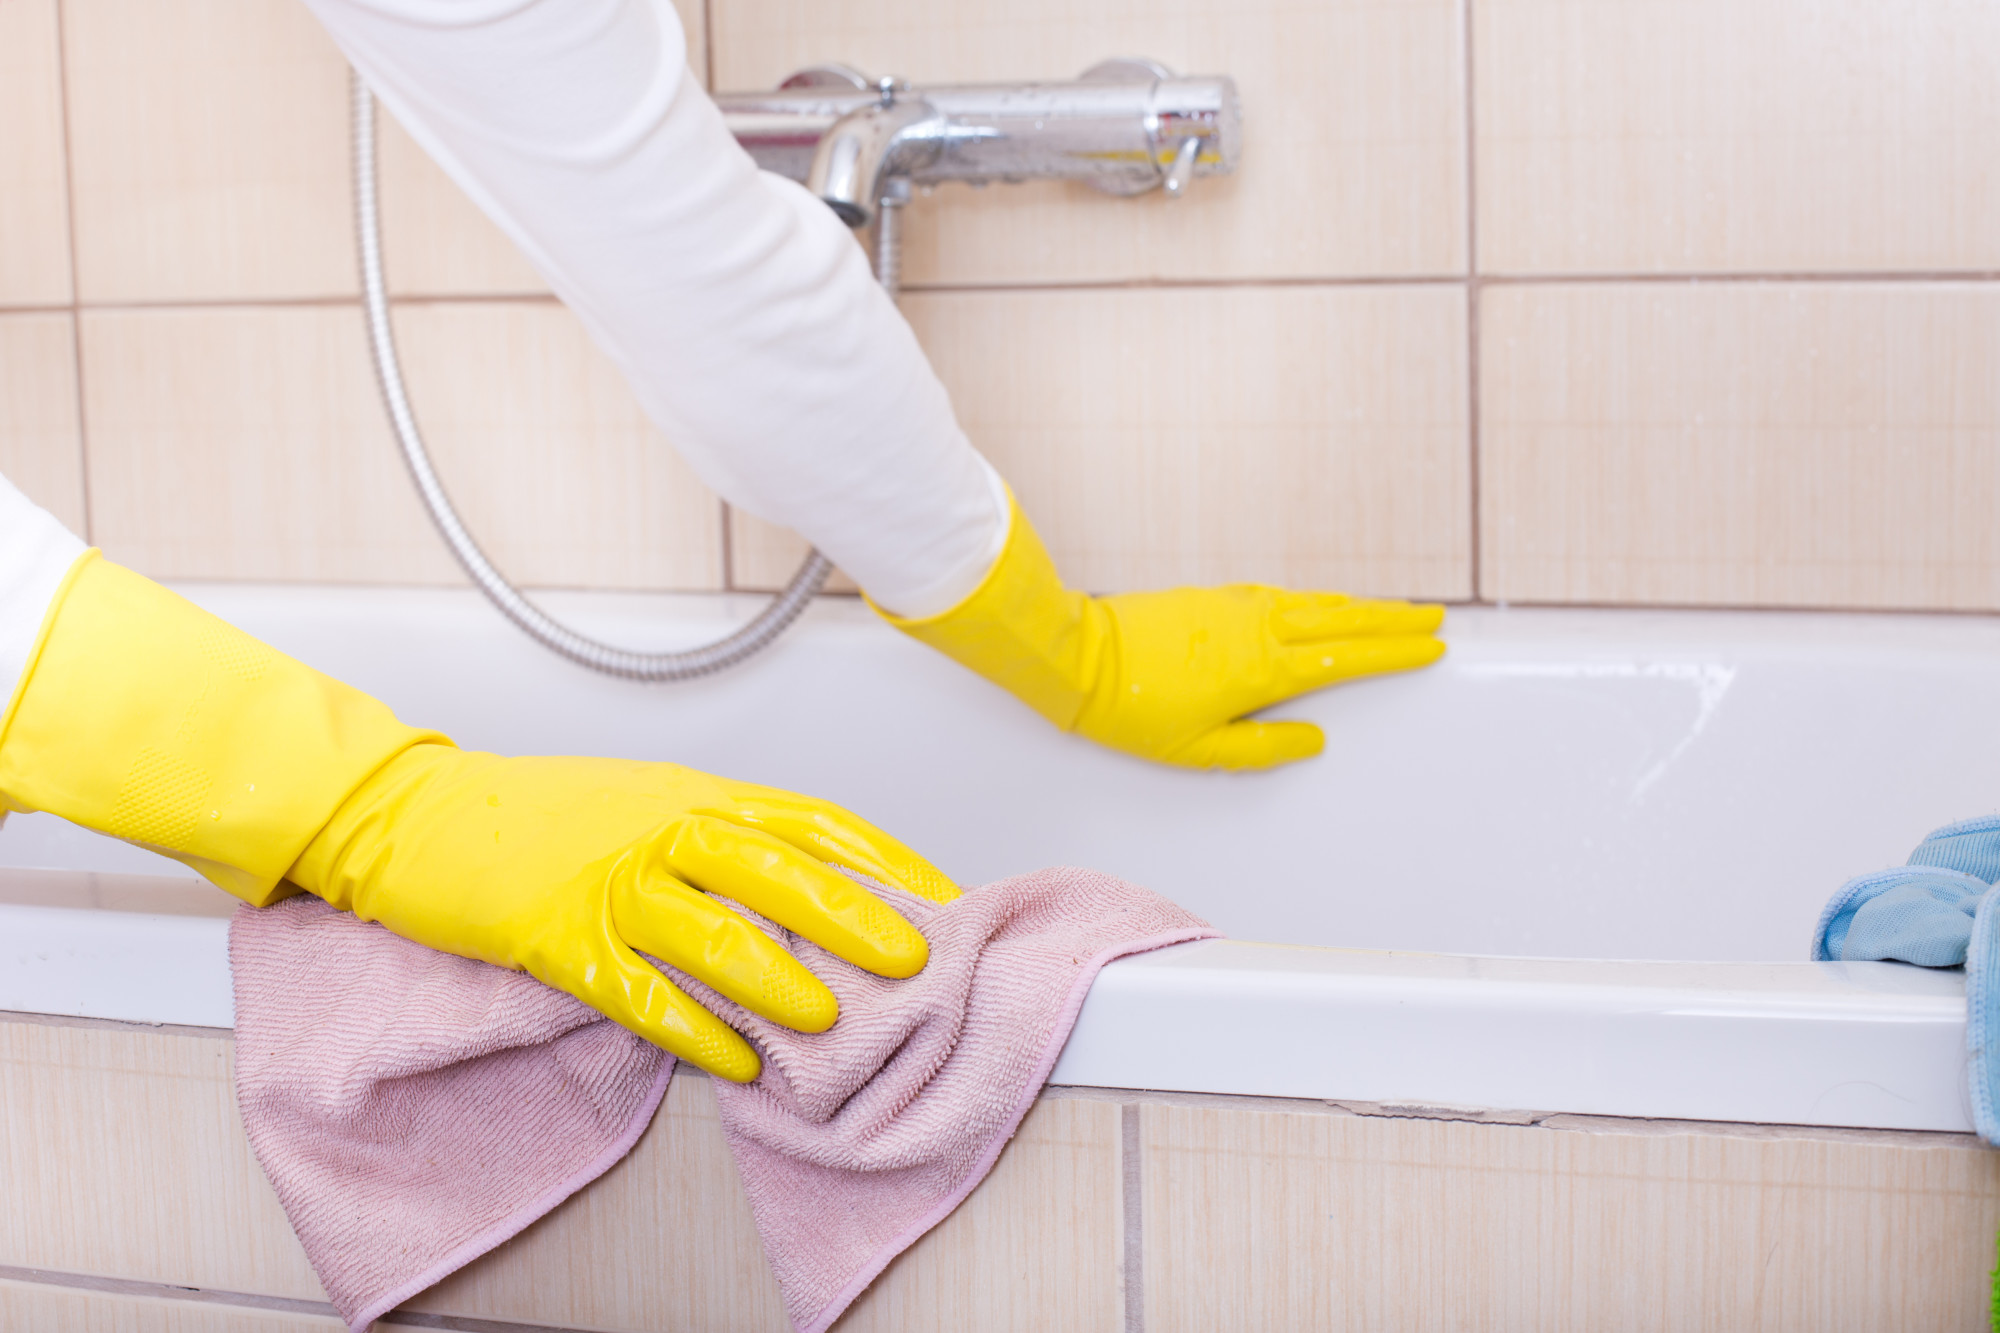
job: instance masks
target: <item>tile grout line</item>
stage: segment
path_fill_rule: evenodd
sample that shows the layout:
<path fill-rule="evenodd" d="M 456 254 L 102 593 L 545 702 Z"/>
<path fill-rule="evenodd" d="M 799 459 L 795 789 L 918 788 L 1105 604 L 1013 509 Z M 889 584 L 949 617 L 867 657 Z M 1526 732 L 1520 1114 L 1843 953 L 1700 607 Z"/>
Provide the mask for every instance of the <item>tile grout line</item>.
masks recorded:
<path fill-rule="evenodd" d="M 168 1300 L 188 1305 L 289 1314 L 344 1322 L 329 1302 L 273 1295 L 22 1266 L 0 1265 L 0 1280 L 24 1285 L 134 1299 Z M 398 1309 L 382 1317 L 377 1326 L 410 1327 L 445 1330 L 449 1333 L 583 1333 L 570 1327 Z"/>
<path fill-rule="evenodd" d="M 1990 284 L 2000 280 L 2000 270 L 1986 269 L 1950 270 L 1771 270 L 1653 272 L 1489 273 L 1480 275 L 1482 282 L 1491 285 L 1527 286 L 1548 285 L 1753 285 L 1763 283 L 1881 284 L 1892 283 L 1925 284 Z"/>
<path fill-rule="evenodd" d="M 732 509 L 727 499 L 717 495 L 720 519 L 719 527 L 720 591 L 724 593 L 737 593 L 736 560 L 733 538 Z M 701 0 L 703 85 L 712 95 L 716 87 L 715 39 L 715 0 Z"/>
<path fill-rule="evenodd" d="M 338 1319 L 337 1313 L 329 1302 L 219 1289 L 185 1286 L 141 1279 L 124 1278 L 24 1266 L 0 1265 L 0 1281 L 134 1298 L 166 1299 L 191 1304 L 262 1310 Z"/>
<path fill-rule="evenodd" d="M 1120 1157 L 1122 1194 L 1123 1240 L 1121 1287 L 1124 1320 L 1122 1333 L 1145 1333 L 1145 1293 L 1143 1255 L 1143 1190 L 1141 1123 L 1142 1109 L 1140 1103 L 1128 1101 L 1120 1104 Z"/>
<path fill-rule="evenodd" d="M 1461 286 L 1476 283 L 1481 288 L 1520 286 L 1672 286 L 1837 285 L 1988 286 L 2000 284 L 2000 271 L 1882 271 L 1861 272 L 1625 273 L 1528 275 L 1478 272 L 1455 275 L 1346 276 L 1191 279 L 1150 279 L 1025 283 L 912 284 L 904 288 L 905 295 L 1008 294 L 1012 293 L 1306 289 Z M 356 307 L 359 297 L 301 295 L 269 297 L 180 298 L 0 304 L 0 316 L 92 311 L 114 313 L 155 311 Z M 410 293 L 390 296 L 391 306 L 559 303 L 549 292 Z"/>
<path fill-rule="evenodd" d="M 57 72 L 64 181 L 65 223 L 71 291 L 67 309 L 70 322 L 79 450 L 78 464 L 84 541 L 94 545 L 94 523 L 89 461 L 90 450 L 84 379 L 84 364 L 81 335 L 81 301 L 77 244 L 75 176 L 70 125 L 70 102 L 67 77 L 67 45 L 64 0 L 58 0 L 54 6 L 57 48 Z"/>
<path fill-rule="evenodd" d="M 719 540 L 720 548 L 720 580 L 722 593 L 738 592 L 731 504 L 718 494 L 717 498 L 720 514 Z M 703 74 L 705 87 L 712 95 L 716 86 L 715 37 L 715 0 L 700 0 L 703 29 Z"/>
<path fill-rule="evenodd" d="M 1480 337 L 1482 282 L 1479 265 L 1478 234 L 1477 153 L 1474 60 L 1474 0 L 1462 0 L 1462 43 L 1464 114 L 1464 165 L 1466 265 L 1467 418 L 1470 599 L 1474 605 L 1484 602 L 1482 494 L 1482 402 L 1480 390 Z"/>
<path fill-rule="evenodd" d="M 721 515 L 719 535 L 721 552 L 721 592 L 730 593 L 738 591 L 737 587 L 732 526 L 732 511 L 728 501 L 718 495 L 717 499 Z"/>
<path fill-rule="evenodd" d="M 713 0 L 702 0 L 704 86 L 712 95 L 715 89 L 715 46 L 714 37 L 715 29 Z"/>

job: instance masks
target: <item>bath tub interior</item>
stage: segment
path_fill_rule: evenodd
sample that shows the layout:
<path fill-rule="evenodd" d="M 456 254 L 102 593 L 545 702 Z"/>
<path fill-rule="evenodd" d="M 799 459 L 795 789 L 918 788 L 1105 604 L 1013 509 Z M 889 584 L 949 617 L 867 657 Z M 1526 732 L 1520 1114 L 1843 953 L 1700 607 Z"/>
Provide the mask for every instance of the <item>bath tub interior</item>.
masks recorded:
<path fill-rule="evenodd" d="M 1059 734 L 1003 693 L 882 626 L 856 601 L 824 598 L 793 635 L 764 657 L 707 681 L 647 686 L 591 675 L 529 643 L 468 591 L 194 584 L 187 595 L 277 646 L 384 699 L 407 721 L 444 730 L 464 746 L 516 753 L 591 753 L 671 761 L 831 798 L 897 834 L 967 885 L 1060 862 L 1094 867 L 1150 887 L 1200 913 L 1237 940 L 1524 958 L 1799 961 L 1820 903 L 1849 875 L 1901 861 L 1930 827 L 1995 807 L 2000 768 L 2000 626 L 1980 617 L 1458 608 L 1447 621 L 1448 657 L 1427 671 L 1342 685 L 1271 711 L 1320 723 L 1329 739 L 1322 758 L 1264 774 L 1194 773 L 1146 764 Z M 737 598 L 545 593 L 564 614 L 624 642 L 664 644 L 697 640 L 741 612 Z M 174 863 L 42 816 L 16 816 L 0 829 L 0 865 L 179 875 Z"/>

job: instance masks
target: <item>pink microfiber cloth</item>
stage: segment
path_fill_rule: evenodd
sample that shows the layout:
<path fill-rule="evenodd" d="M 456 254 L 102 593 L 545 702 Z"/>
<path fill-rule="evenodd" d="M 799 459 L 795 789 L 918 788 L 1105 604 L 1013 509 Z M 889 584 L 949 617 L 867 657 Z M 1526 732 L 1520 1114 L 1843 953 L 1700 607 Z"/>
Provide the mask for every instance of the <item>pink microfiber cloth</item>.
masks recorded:
<path fill-rule="evenodd" d="M 302 896 L 264 910 L 241 908 L 232 925 L 239 1103 L 250 1140 L 333 1304 L 356 1330 L 511 1237 L 616 1163 L 640 1137 L 662 1098 L 674 1063 L 657 1049 L 533 978 L 426 949 Z M 753 1085 L 716 1084 L 722 1123 L 789 1313 L 802 1333 L 825 1331 L 893 1258 L 950 1213 L 982 1180 L 1044 1085 L 1098 970 L 1117 957 L 1217 934 L 1204 922 L 1151 892 L 1090 871 L 1056 868 L 987 885 L 945 906 L 877 887 L 930 941 L 929 965 L 907 981 L 878 979 L 793 936 L 778 935 L 837 995 L 842 1016 L 825 1034 L 800 1034 L 755 1017 L 670 968 L 667 972 L 759 1047 L 765 1069 Z"/>

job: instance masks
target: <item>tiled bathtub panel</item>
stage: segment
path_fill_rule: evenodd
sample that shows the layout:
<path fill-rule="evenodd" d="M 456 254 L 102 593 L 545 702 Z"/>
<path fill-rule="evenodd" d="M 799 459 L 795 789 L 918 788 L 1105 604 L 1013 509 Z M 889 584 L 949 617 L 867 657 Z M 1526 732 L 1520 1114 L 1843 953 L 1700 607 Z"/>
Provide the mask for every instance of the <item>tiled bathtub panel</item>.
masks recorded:
<path fill-rule="evenodd" d="M 71 288 L 57 0 L 11 0 L 0 7 L 0 307 L 57 304 L 71 300 Z"/>
<path fill-rule="evenodd" d="M 38 1283 L 0 1280 L 0 1327 L 17 1330 L 48 1330 L 60 1333 L 344 1333 L 347 1325 L 333 1314 L 317 1315 L 145 1295 L 82 1290 Z M 379 1333 L 391 1333 L 398 1325 L 378 1325 Z"/>
<path fill-rule="evenodd" d="M 713 1089 L 706 1078 L 677 1076 L 655 1120 L 626 1160 L 512 1241 L 411 1301 L 406 1308 L 425 1312 L 642 1333 L 657 1329 L 726 1329 L 733 1333 L 783 1333 L 790 1328 L 717 1118 Z"/>
<path fill-rule="evenodd" d="M 79 296 L 89 302 L 121 302 L 322 297 L 357 291 L 349 188 L 346 66 L 330 39 L 299 0 L 65 0 L 64 13 Z"/>
<path fill-rule="evenodd" d="M 243 1135 L 233 1093 L 232 1043 L 226 1034 L 196 1035 L 0 1019 L 0 1179 L 0 1265 L 48 1269 L 319 1301 L 325 1297 Z"/>
<path fill-rule="evenodd" d="M 0 474 L 80 535 L 85 535 L 83 460 L 79 425 L 73 320 L 69 314 L 0 315 Z"/>
<path fill-rule="evenodd" d="M 2000 40 L 2000 7 L 1943 0 L 1890 5 L 1856 0 L 1475 0 L 1473 21 L 1481 271 L 1553 273 L 1992 269 L 2000 265 L 2000 103 L 1991 54 Z"/>
<path fill-rule="evenodd" d="M 411 139 L 384 108 L 378 108 L 378 169 L 385 275 L 392 295 L 509 295 L 546 292 L 546 285 L 513 244 Z M 697 82 L 705 65 L 706 43 L 703 0 L 676 0 Z"/>
<path fill-rule="evenodd" d="M 1258 580 L 1375 594 L 1455 598 L 1470 593 L 1470 518 L 1463 294 L 1449 286 L 1279 287 L 910 293 L 903 304 L 952 395 L 963 428 L 1013 485 L 1070 583 L 1096 592 L 1228 580 Z"/>
<path fill-rule="evenodd" d="M 2000 1216 L 2000 1165 L 1989 1151 L 1956 1136 L 1888 1142 L 1821 1137 L 1584 1130 L 1149 1104 L 1144 1109 L 1144 1239 L 1148 1333 L 1285 1328 L 1332 1330 L 1604 1329 L 1809 1331 L 1813 1333 L 1978 1328 L 1988 1297 L 1991 1238 Z"/>
<path fill-rule="evenodd" d="M 313 1301 L 325 1299 L 242 1135 L 233 1097 L 232 1041 L 226 1036 L 0 1019 L 0 1162 L 10 1186 L 0 1203 L 0 1264 Z M 638 1333 L 661 1328 L 786 1329 L 787 1323 L 717 1118 L 711 1083 L 683 1074 L 639 1145 L 624 1162 L 512 1242 L 410 1303 L 425 1312 Z M 888 1269 L 839 1327 L 879 1333 L 1055 1327 L 1112 1330 L 1119 1326 L 1119 1110 L 1109 1102 L 1055 1098 L 1039 1103 L 975 1196 Z"/>
<path fill-rule="evenodd" d="M 973 1333 L 1052 1329 L 1075 1333 L 1117 1333 L 1125 1327 L 1120 1283 L 1122 1202 L 1119 1106 L 1108 1101 L 1047 1097 L 1033 1108 L 991 1174 L 952 1216 L 895 1261 L 836 1326 L 840 1333 L 921 1333 L 942 1328 Z"/>
<path fill-rule="evenodd" d="M 428 1312 L 625 1331 L 672 1328 L 782 1331 L 789 1327 L 720 1128 L 712 1085 L 702 1077 L 677 1076 L 661 1114 L 628 1160 L 514 1241 L 412 1302 L 409 1308 Z M 929 1330 L 1118 1329 L 1121 1323 L 1118 1289 L 1118 1107 L 1100 1101 L 1048 1100 L 1035 1107 L 987 1180 L 959 1210 L 890 1266 L 837 1327 L 847 1333 L 925 1333 Z M 635 1237 L 647 1237 L 647 1262 L 607 1265 L 606 1256 L 633 1253 Z"/>
<path fill-rule="evenodd" d="M 1329 0 L 1304 6 L 1281 0 L 1124 0 L 1081 7 L 1058 0 L 968 0 L 943 7 L 918 0 L 713 0 L 715 81 L 723 90 L 766 89 L 797 68 L 833 60 L 922 82 L 1072 78 L 1108 56 L 1148 56 L 1186 73 L 1230 73 L 1240 84 L 1247 130 L 1239 175 L 1197 181 L 1185 200 L 1111 198 L 1084 187 L 1049 183 L 975 191 L 951 186 L 910 210 L 908 283 L 1013 283 L 1033 281 L 1443 274 L 1463 271 L 1465 260 L 1462 67 L 1459 0 Z"/>
<path fill-rule="evenodd" d="M 716 498 L 646 419 L 622 375 L 592 343 L 567 308 L 546 301 L 418 304 L 399 308 L 395 322 L 413 404 L 441 476 L 470 528 L 499 567 L 527 586 L 711 590 L 721 586 L 721 508 Z"/>
<path fill-rule="evenodd" d="M 2000 289 L 1982 284 L 1681 283 L 1491 286 L 1482 299 L 1482 595 L 1512 600 L 1963 609 L 2000 608 L 2000 529 L 1990 519 L 2000 495 L 2000 384 L 1990 371 L 2000 358 Z"/>
<path fill-rule="evenodd" d="M 358 308 L 334 306 L 83 312 L 82 343 L 94 535 L 109 556 L 153 577 L 447 584 L 463 580 L 421 508 L 393 442 L 374 385 Z"/>

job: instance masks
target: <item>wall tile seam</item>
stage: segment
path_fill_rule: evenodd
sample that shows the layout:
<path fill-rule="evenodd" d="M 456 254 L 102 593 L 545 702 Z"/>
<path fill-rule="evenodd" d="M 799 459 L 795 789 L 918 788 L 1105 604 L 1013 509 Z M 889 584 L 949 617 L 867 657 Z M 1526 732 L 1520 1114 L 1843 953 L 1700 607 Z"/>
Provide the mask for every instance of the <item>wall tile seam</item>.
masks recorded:
<path fill-rule="evenodd" d="M 1481 303 L 1484 283 L 1479 264 L 1478 144 L 1474 44 L 1476 0 L 1462 0 L 1459 12 L 1460 29 L 1459 52 L 1464 123 L 1463 138 L 1458 148 L 1463 156 L 1464 242 L 1467 279 L 1465 286 L 1465 321 L 1466 359 L 1465 394 L 1467 473 L 1469 601 L 1475 605 L 1488 601 L 1484 555 L 1484 497 L 1482 458 L 1481 330 L 1483 322 Z"/>
<path fill-rule="evenodd" d="M 1120 1175 L 1122 1243 L 1120 1253 L 1120 1297 L 1123 1309 L 1123 1333 L 1145 1333 L 1144 1228 L 1144 1167 L 1143 1116 L 1140 1104 L 1128 1101 L 1120 1104 Z"/>
<path fill-rule="evenodd" d="M 233 1040 L 233 1029 L 227 1028 L 142 1022 L 71 1015 L 45 1014 L 26 1011 L 0 1010 L 0 1029 L 8 1025 L 69 1028 L 118 1032 L 128 1034 L 155 1035 L 212 1040 Z"/>
<path fill-rule="evenodd" d="M 1959 283 L 1977 285 L 2000 281 L 2000 269 L 1930 270 L 1863 269 L 1839 270 L 1740 269 L 1736 270 L 1711 270 L 1480 272 L 1477 279 L 1489 285 L 1520 286 L 1547 285 L 1641 285 L 1708 284 L 1721 285 L 1771 283 L 1814 284 L 1906 284 L 1916 286 Z"/>
<path fill-rule="evenodd" d="M 188 1305 L 308 1316 L 340 1321 L 340 1315 L 330 1303 L 214 1288 L 199 1288 L 95 1274 L 0 1265 L 0 1280 L 22 1285 L 129 1298 L 173 1301 Z M 449 1330 L 458 1333 L 592 1333 L 584 1328 L 397 1309 L 374 1326 L 385 1333 L 398 1327 Z"/>
<path fill-rule="evenodd" d="M 2000 270 L 1771 270 L 1692 270 L 1629 272 L 1470 272 L 1451 274 L 1254 276 L 988 282 L 906 282 L 901 289 L 904 294 L 1058 293 L 1099 291 L 1330 288 L 1485 286 L 1707 285 L 1772 284 L 1821 285 L 1986 285 L 2000 282 Z"/>
<path fill-rule="evenodd" d="M 1252 277 L 1044 282 L 904 284 L 905 296 L 1059 293 L 1444 287 L 1481 288 L 1553 286 L 1741 286 L 1745 285 L 1967 287 L 2000 286 L 2000 270 L 1932 271 L 1770 271 L 1698 271 L 1643 273 L 1481 273 L 1456 275 Z M 293 308 L 361 308 L 359 295 L 297 295 L 293 296 L 182 297 L 154 299 L 87 299 L 66 303 L 0 303 L 0 316 L 35 314 Z M 401 292 L 390 296 L 390 306 L 561 304 L 559 297 L 546 291 Z"/>
<path fill-rule="evenodd" d="M 61 140 L 61 161 L 70 304 L 72 308 L 81 294 L 75 175 L 73 163 L 67 45 L 66 5 L 59 0 L 54 6 L 57 86 Z M 82 538 L 88 542 L 95 540 L 90 465 L 90 436 L 84 366 L 81 317 L 72 309 L 69 315 L 71 367 L 75 398 L 78 479 L 81 500 Z"/>
<path fill-rule="evenodd" d="M 221 1289 L 191 1287 L 105 1275 L 0 1264 L 0 1281 L 119 1296 L 172 1300 L 192 1305 L 217 1306 L 339 1318 L 331 1303 Z"/>
<path fill-rule="evenodd" d="M 1501 595 L 1474 602 L 1455 602 L 1442 598 L 1443 605 L 1478 605 L 1498 610 L 1529 609 L 1628 611 L 1654 611 L 1808 616 L 1853 615 L 1896 617 L 1992 617 L 2000 614 L 2000 604 L 1972 606 L 1889 605 L 1868 603 L 1794 602 L 1735 602 L 1637 599 L 1622 601 L 1507 596 Z"/>

